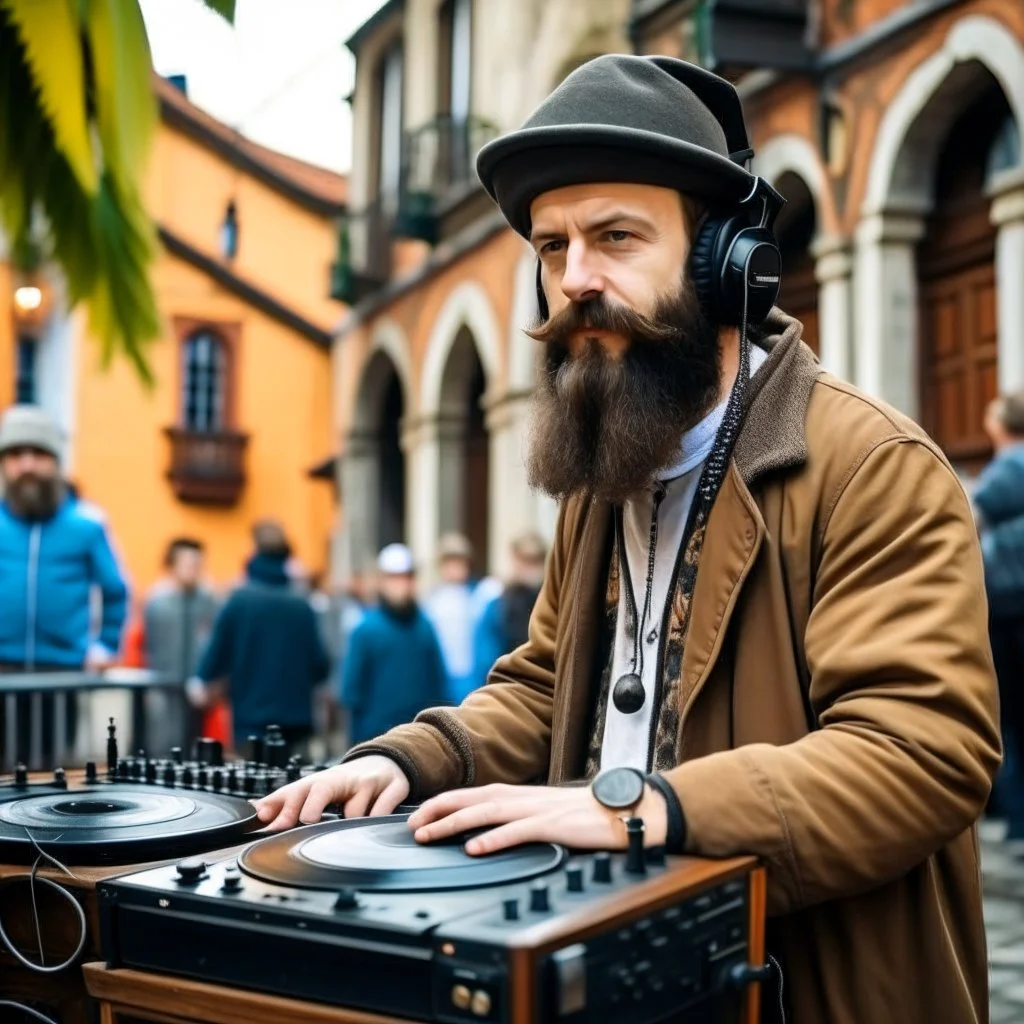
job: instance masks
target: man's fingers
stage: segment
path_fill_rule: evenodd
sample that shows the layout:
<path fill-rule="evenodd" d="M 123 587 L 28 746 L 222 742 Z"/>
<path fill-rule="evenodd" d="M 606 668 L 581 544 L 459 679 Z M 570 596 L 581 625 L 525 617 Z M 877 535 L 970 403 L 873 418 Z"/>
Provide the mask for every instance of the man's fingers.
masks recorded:
<path fill-rule="evenodd" d="M 512 786 L 500 784 L 493 784 L 488 786 L 451 790 L 425 801 L 409 818 L 409 826 L 415 830 L 470 806 L 486 803 L 507 803 L 536 799 L 537 787 Z"/>
<path fill-rule="evenodd" d="M 467 853 L 474 856 L 490 854 L 522 843 L 546 841 L 550 818 L 547 816 L 531 816 L 512 821 L 477 836 L 467 842 L 465 848 Z"/>
<path fill-rule="evenodd" d="M 298 783 L 283 788 L 256 803 L 257 818 L 272 831 L 278 831 L 294 826 L 298 820 L 309 787 L 308 783 Z"/>
<path fill-rule="evenodd" d="M 462 808 L 440 819 L 415 828 L 414 835 L 417 842 L 428 842 L 440 840 L 469 830 L 504 823 L 536 814 L 543 808 L 518 801 L 503 803 L 496 801 L 489 801 Z"/>
<path fill-rule="evenodd" d="M 370 780 L 364 782 L 350 797 L 344 804 L 344 815 L 345 819 L 365 817 L 376 793 L 376 785 Z"/>
<path fill-rule="evenodd" d="M 396 779 L 385 788 L 377 798 L 369 812 L 370 816 L 387 815 L 393 813 L 407 791 L 407 784 L 405 779 Z"/>
<path fill-rule="evenodd" d="M 316 780 L 311 787 L 298 815 L 299 822 L 303 824 L 312 824 L 319 821 L 326 807 L 331 803 L 346 795 L 344 791 L 347 787 L 332 787 L 325 777 Z"/>

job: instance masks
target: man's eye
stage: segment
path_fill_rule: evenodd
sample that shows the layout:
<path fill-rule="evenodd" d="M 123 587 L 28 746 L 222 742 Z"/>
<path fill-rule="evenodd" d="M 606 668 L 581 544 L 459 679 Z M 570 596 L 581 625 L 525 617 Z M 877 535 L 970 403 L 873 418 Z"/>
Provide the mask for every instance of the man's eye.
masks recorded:
<path fill-rule="evenodd" d="M 622 242 L 627 240 L 631 237 L 631 233 L 629 231 L 622 229 L 613 229 L 606 232 L 606 238 L 612 242 Z"/>
<path fill-rule="evenodd" d="M 565 244 L 564 240 L 551 240 L 540 247 L 540 255 L 549 255 L 561 251 Z"/>

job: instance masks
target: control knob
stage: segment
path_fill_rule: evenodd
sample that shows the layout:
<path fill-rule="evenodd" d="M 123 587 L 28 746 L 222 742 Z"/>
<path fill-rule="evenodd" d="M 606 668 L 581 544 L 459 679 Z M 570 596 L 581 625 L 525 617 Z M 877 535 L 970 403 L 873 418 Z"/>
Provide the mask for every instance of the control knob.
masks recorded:
<path fill-rule="evenodd" d="M 334 910 L 348 910 L 357 908 L 359 904 L 356 890 L 345 887 L 338 891 L 334 906 Z"/>
<path fill-rule="evenodd" d="M 224 891 L 238 891 L 241 886 L 241 875 L 239 869 L 236 865 L 229 865 L 224 869 L 223 884 Z"/>
<path fill-rule="evenodd" d="M 545 884 L 539 883 L 532 886 L 530 890 L 530 910 L 534 912 L 546 912 L 550 910 L 549 887 Z"/>
<path fill-rule="evenodd" d="M 176 783 L 176 775 L 174 761 L 169 761 L 165 766 L 163 776 L 163 785 L 173 789 Z"/>
<path fill-rule="evenodd" d="M 519 919 L 519 903 L 518 899 L 513 897 L 503 900 L 503 917 L 505 921 L 515 921 Z"/>
<path fill-rule="evenodd" d="M 147 761 L 145 768 L 145 781 L 150 784 L 155 784 L 157 781 L 157 777 L 158 767 L 156 761 Z"/>
<path fill-rule="evenodd" d="M 215 768 L 212 773 L 212 787 L 215 792 L 218 792 L 222 790 L 224 781 L 223 772 L 220 768 Z"/>
<path fill-rule="evenodd" d="M 566 872 L 567 888 L 568 892 L 582 892 L 584 888 L 583 868 L 578 865 L 574 865 L 567 868 Z"/>
<path fill-rule="evenodd" d="M 223 765 L 223 747 L 221 741 L 208 737 L 204 737 L 197 740 L 195 744 L 195 760 L 201 764 L 210 767 L 218 767 Z"/>
<path fill-rule="evenodd" d="M 97 782 L 97 764 L 93 761 L 87 761 L 85 766 L 86 770 L 85 780 L 87 784 L 93 784 Z"/>
<path fill-rule="evenodd" d="M 597 883 L 610 883 L 612 879 L 611 864 L 611 856 L 609 852 L 602 851 L 595 854 L 593 864 L 593 881 Z"/>
<path fill-rule="evenodd" d="M 183 884 L 195 884 L 203 877 L 206 867 L 206 863 L 202 859 L 196 858 L 190 858 L 178 862 L 176 865 L 176 870 L 178 877 L 178 881 Z"/>
<path fill-rule="evenodd" d="M 15 768 L 14 782 L 15 786 L 22 787 L 28 785 L 28 774 L 26 765 L 19 762 Z"/>
<path fill-rule="evenodd" d="M 53 773 L 53 786 L 66 790 L 67 784 L 65 770 L 61 767 L 57 767 Z"/>

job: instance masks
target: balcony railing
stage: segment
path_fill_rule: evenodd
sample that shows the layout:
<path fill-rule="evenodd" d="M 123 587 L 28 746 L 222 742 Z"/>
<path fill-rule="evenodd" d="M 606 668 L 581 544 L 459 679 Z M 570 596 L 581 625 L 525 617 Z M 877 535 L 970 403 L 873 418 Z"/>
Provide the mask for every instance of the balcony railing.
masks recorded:
<path fill-rule="evenodd" d="M 436 241 L 439 208 L 444 202 L 476 184 L 475 157 L 480 148 L 498 133 L 497 125 L 476 116 L 456 119 L 446 114 L 406 134 L 398 213 L 394 233 L 404 237 L 420 238 L 432 243 Z"/>
<path fill-rule="evenodd" d="M 393 197 L 379 197 L 362 210 L 348 214 L 339 222 L 337 257 L 331 267 L 330 296 L 339 301 L 354 303 L 386 283 L 390 276 L 391 260 L 392 226 L 397 198 Z"/>
<path fill-rule="evenodd" d="M 165 431 L 171 442 L 171 465 L 167 475 L 178 499 L 187 503 L 224 506 L 237 504 L 246 481 L 245 458 L 248 435 L 234 431 L 199 432 L 170 426 Z"/>

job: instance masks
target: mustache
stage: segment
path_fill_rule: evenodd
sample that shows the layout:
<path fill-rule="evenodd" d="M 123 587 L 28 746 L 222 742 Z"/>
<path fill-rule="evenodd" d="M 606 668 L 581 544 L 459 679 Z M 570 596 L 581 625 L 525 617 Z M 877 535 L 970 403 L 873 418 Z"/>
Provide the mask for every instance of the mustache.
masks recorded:
<path fill-rule="evenodd" d="M 526 335 L 535 341 L 565 347 L 573 334 L 588 330 L 615 333 L 637 342 L 655 344 L 669 341 L 677 336 L 678 330 L 676 326 L 657 317 L 647 317 L 626 306 L 606 301 L 603 296 L 578 302 L 570 302 L 565 308 L 536 327 L 525 330 Z"/>

